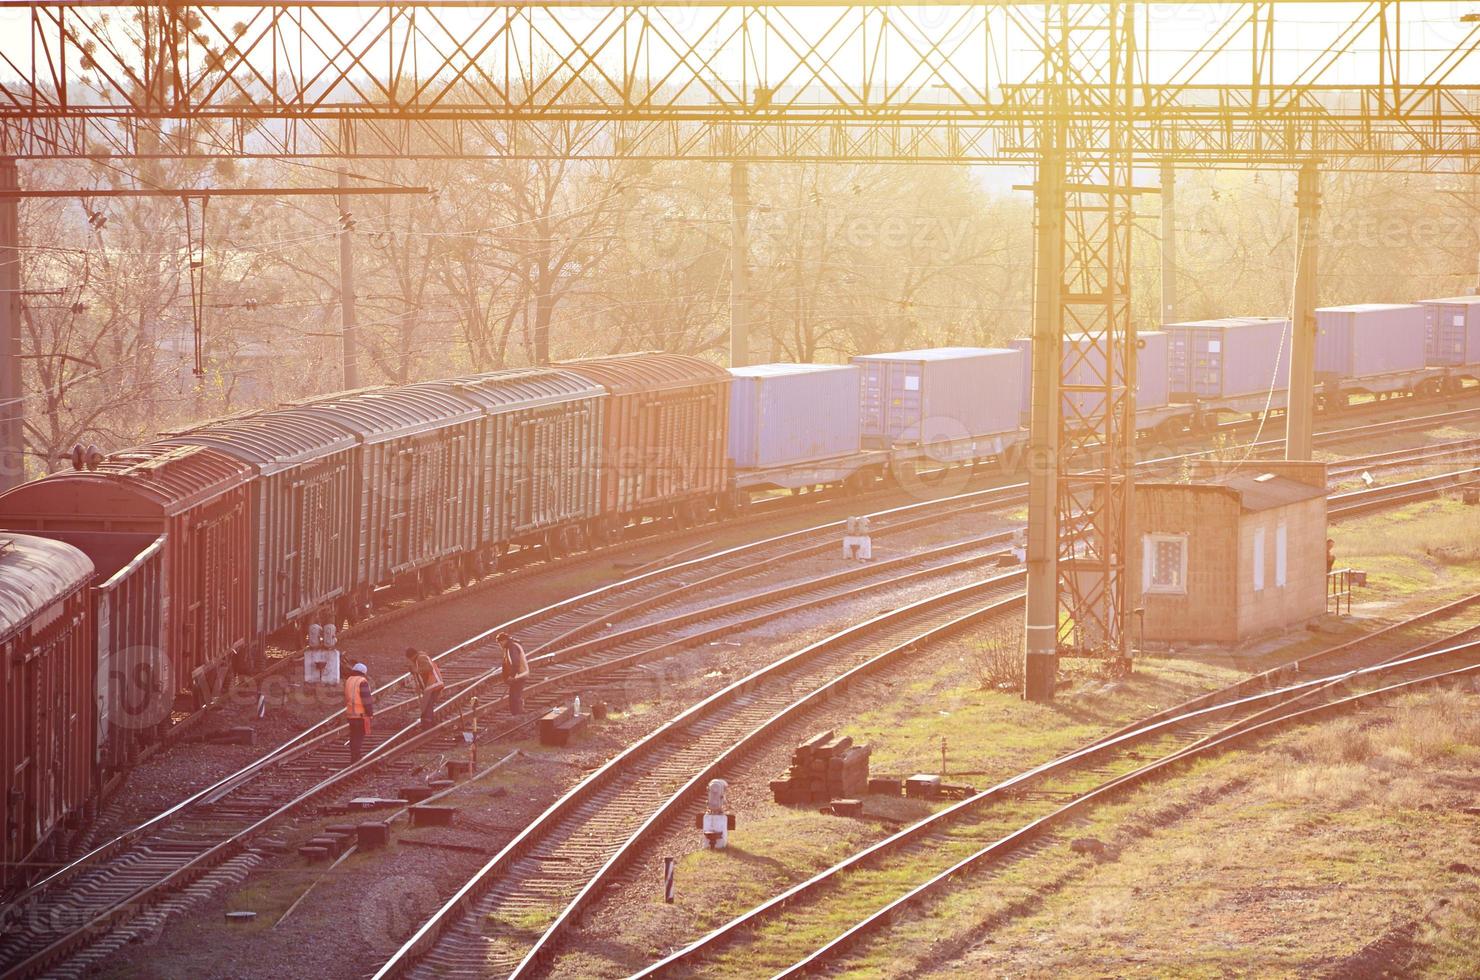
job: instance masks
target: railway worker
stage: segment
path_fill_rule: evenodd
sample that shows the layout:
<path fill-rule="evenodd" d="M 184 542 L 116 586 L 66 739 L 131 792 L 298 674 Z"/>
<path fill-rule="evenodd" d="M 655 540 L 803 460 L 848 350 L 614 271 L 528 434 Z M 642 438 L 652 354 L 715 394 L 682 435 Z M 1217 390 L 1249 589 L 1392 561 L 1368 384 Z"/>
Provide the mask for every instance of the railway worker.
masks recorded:
<path fill-rule="evenodd" d="M 523 714 L 522 694 L 530 671 L 526 654 L 522 646 L 508 632 L 501 632 L 495 637 L 503 651 L 502 676 L 508 688 L 509 709 L 512 715 Z"/>
<path fill-rule="evenodd" d="M 354 663 L 344 682 L 345 707 L 349 740 L 350 764 L 355 764 L 362 758 L 364 741 L 370 732 L 374 711 L 373 696 L 366 666 L 362 663 Z"/>
<path fill-rule="evenodd" d="M 413 647 L 407 647 L 404 652 L 409 665 L 409 670 L 421 698 L 421 725 L 424 731 L 433 728 L 433 715 L 435 707 L 445 687 L 440 671 L 436 663 L 428 654 Z"/>
<path fill-rule="evenodd" d="M 1332 572 L 1334 568 L 1335 559 L 1334 540 L 1328 538 L 1326 544 L 1327 570 L 1328 574 Z"/>

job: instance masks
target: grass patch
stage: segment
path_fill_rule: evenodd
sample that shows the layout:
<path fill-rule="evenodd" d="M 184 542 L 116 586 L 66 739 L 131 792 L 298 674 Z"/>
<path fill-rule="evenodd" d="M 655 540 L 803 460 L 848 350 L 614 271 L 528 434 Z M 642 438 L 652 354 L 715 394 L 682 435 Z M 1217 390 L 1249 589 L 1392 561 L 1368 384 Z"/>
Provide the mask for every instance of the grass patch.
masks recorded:
<path fill-rule="evenodd" d="M 857 952 L 843 976 L 882 976 L 931 971 L 949 975 L 1102 976 L 1307 976 L 1345 969 L 1347 975 L 1376 975 L 1355 958 L 1370 941 L 1394 931 L 1414 933 L 1387 975 L 1476 976 L 1480 960 L 1479 840 L 1474 817 L 1462 812 L 1480 790 L 1480 695 L 1467 690 L 1431 692 L 1395 698 L 1380 708 L 1287 733 L 1257 752 L 1200 760 L 1181 774 L 1095 809 L 1045 852 L 986 874 L 979 874 Z M 1066 840 L 1093 836 L 1113 845 L 1112 858 L 1101 862 L 1069 852 Z"/>
<path fill-rule="evenodd" d="M 1436 585 L 1477 583 L 1480 574 L 1480 508 L 1469 506 L 1452 497 L 1444 497 L 1341 523 L 1333 527 L 1337 564 L 1369 569 L 1377 579 L 1369 578 L 1369 584 L 1403 594 L 1426 590 Z"/>

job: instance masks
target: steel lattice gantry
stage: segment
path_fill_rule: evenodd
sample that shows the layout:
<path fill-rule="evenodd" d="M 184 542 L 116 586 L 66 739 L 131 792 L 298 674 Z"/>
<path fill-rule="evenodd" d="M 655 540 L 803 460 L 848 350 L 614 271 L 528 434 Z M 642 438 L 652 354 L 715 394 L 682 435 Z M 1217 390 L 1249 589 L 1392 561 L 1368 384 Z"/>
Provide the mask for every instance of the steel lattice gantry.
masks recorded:
<path fill-rule="evenodd" d="M 1035 390 L 1031 439 L 1029 650 L 1030 689 L 1059 650 L 1123 657 L 1130 586 L 1124 576 L 1130 522 L 1135 330 L 1129 315 L 1130 217 L 1137 173 L 1152 167 L 1302 167 L 1306 201 L 1315 199 L 1314 169 L 1480 172 L 1480 28 L 1449 4 L 1400 0 L 1209 3 L 794 3 L 749 4 L 702 0 L 662 0 L 627 6 L 584 0 L 366 3 L 342 0 L 272 6 L 228 0 L 210 5 L 0 2 L 0 159 L 167 156 L 392 158 L 575 155 L 727 161 L 1007 162 L 1036 170 Z M 1082 359 L 1097 380 L 1058 390 L 1060 339 L 1086 337 L 1065 371 Z"/>
<path fill-rule="evenodd" d="M 1179 165 L 1294 166 L 1315 154 L 1333 168 L 1474 170 L 1480 90 L 1473 63 L 1480 24 L 1461 22 L 1452 4 L 1406 0 L 1124 4 L 1121 16 L 1135 62 L 1135 81 L 1118 92 L 1094 72 L 1072 77 L 1066 99 L 1057 96 L 1049 63 L 1059 42 L 1058 14 L 1075 23 L 1109 4 L 782 2 L 758 5 L 702 0 L 659 0 L 625 7 L 598 0 L 400 2 L 333 0 L 275 6 L 232 0 L 210 5 L 0 1 L 0 155 L 48 158 L 110 154 L 446 156 L 581 154 L 695 159 L 1034 162 L 1044 127 L 1064 114 L 1090 128 L 1103 125 L 1112 104 L 1125 117 L 1127 148 L 1138 162 L 1173 157 Z M 542 122 L 580 131 L 565 142 L 518 122 Z"/>

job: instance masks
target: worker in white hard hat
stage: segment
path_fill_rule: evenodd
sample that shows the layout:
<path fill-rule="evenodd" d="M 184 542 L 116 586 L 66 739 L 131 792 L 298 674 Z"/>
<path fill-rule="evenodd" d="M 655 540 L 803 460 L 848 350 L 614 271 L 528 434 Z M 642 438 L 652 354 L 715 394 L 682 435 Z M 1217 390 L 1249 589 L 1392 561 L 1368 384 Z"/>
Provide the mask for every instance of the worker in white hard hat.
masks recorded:
<path fill-rule="evenodd" d="M 374 711 L 373 698 L 366 665 L 355 662 L 344 682 L 345 707 L 349 739 L 350 765 L 357 763 L 362 758 L 364 741 L 370 733 Z"/>

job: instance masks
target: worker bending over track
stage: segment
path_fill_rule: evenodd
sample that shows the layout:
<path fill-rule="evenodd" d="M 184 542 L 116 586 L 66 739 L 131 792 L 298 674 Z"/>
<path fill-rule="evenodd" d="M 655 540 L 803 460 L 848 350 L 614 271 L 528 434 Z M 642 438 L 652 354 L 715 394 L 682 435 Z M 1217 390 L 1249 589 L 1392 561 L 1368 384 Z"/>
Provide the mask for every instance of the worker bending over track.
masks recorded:
<path fill-rule="evenodd" d="M 524 648 L 506 632 L 501 632 L 495 637 L 503 650 L 502 677 L 508 688 L 509 709 L 512 715 L 523 714 L 522 694 L 530 671 Z"/>
<path fill-rule="evenodd" d="M 356 764 L 362 758 L 364 742 L 370 732 L 374 710 L 372 690 L 367 677 L 367 667 L 362 663 L 355 663 L 344 682 L 345 708 L 349 738 L 350 765 Z"/>
<path fill-rule="evenodd" d="M 404 652 L 409 665 L 409 670 L 420 696 L 420 717 L 423 730 L 430 730 L 433 726 L 433 713 L 445 687 L 440 671 L 434 660 L 427 654 L 413 647 L 407 647 Z"/>

